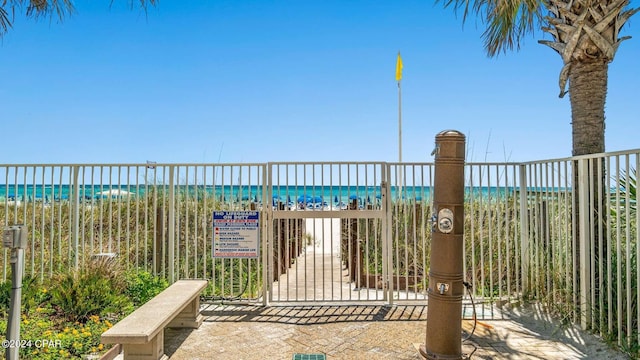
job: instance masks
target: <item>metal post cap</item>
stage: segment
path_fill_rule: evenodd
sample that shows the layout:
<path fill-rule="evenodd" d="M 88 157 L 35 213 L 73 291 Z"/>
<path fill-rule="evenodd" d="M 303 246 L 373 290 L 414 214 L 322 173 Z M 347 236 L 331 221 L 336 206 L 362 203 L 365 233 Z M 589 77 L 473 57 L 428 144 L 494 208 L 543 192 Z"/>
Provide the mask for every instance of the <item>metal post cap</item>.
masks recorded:
<path fill-rule="evenodd" d="M 435 136 L 438 137 L 459 137 L 464 139 L 466 137 L 465 136 L 462 132 L 455 130 L 445 130 L 440 132 Z"/>

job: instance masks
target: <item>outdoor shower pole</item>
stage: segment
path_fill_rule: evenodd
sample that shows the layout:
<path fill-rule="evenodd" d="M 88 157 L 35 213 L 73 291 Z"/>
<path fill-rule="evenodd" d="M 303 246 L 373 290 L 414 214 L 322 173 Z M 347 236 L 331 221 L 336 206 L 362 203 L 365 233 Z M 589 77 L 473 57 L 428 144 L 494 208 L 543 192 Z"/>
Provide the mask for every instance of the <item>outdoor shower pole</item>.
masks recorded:
<path fill-rule="evenodd" d="M 464 291 L 463 280 L 463 243 L 464 221 L 464 176 L 465 136 L 456 130 L 446 130 L 436 134 L 434 189 L 432 237 L 429 276 L 426 339 L 425 345 L 419 347 L 420 354 L 426 359 L 435 360 L 449 359 L 454 360 L 462 359 L 461 341 L 462 301 Z"/>

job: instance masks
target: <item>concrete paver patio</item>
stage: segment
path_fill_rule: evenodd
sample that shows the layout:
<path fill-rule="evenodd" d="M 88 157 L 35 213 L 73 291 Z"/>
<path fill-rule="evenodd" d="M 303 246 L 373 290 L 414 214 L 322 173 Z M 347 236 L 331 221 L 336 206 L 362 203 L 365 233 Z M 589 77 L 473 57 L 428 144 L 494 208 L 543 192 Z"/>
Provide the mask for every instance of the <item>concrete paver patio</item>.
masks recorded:
<path fill-rule="evenodd" d="M 206 320 L 198 330 L 167 329 L 165 349 L 171 359 L 291 359 L 294 353 L 319 353 L 326 354 L 327 359 L 422 359 L 415 346 L 424 343 L 426 330 L 426 306 L 298 306 L 270 307 L 227 305 L 209 305 L 202 308 Z M 538 306 L 529 306 L 525 308 L 499 311 L 492 320 L 480 320 L 472 338 L 463 344 L 462 353 L 471 354 L 471 359 L 629 359 L 623 354 L 610 349 L 598 338 L 571 327 L 563 327 L 547 318 Z M 465 319 L 463 329 L 470 332 L 473 322 Z"/>
<path fill-rule="evenodd" d="M 422 359 L 416 347 L 425 343 L 427 307 L 425 299 L 419 304 L 386 306 L 381 304 L 351 305 L 326 304 L 309 306 L 304 303 L 270 306 L 228 304 L 204 304 L 201 311 L 206 319 L 198 330 L 166 329 L 165 350 L 172 360 L 203 359 L 244 360 L 255 359 L 291 360 L 294 354 L 324 353 L 327 359 Z M 624 354 L 610 349 L 601 340 L 574 327 L 562 326 L 547 315 L 539 305 L 494 307 L 483 304 L 475 304 L 479 319 L 472 337 L 462 345 L 462 353 L 471 355 L 471 359 L 628 359 Z M 323 299 L 328 292 L 326 287 L 312 289 L 313 281 L 291 282 L 296 276 L 290 271 L 302 271 L 300 278 L 309 279 L 318 271 L 324 272 L 324 277 L 334 279 L 329 292 L 343 296 L 346 292 L 361 293 L 364 289 L 356 289 L 346 280 L 346 271 L 338 261 L 324 262 L 333 264 L 333 275 L 328 276 L 325 268 L 321 269 L 305 266 L 290 269 L 287 280 L 290 294 L 317 292 L 317 298 Z M 305 264 L 318 263 L 319 252 L 310 248 L 297 261 Z M 463 329 L 467 334 L 473 329 L 473 320 L 463 320 Z M 470 305 L 466 301 L 463 305 L 464 318 L 472 318 Z M 301 286 L 305 289 L 296 289 L 292 286 Z"/>

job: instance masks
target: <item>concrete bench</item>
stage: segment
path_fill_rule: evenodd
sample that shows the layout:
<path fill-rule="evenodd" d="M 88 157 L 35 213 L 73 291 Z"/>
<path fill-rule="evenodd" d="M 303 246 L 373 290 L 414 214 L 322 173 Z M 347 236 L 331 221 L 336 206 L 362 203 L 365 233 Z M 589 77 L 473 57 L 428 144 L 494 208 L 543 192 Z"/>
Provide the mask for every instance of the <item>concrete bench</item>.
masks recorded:
<path fill-rule="evenodd" d="M 200 310 L 199 295 L 207 285 L 207 280 L 179 280 L 110 328 L 101 335 L 101 342 L 105 344 L 122 344 L 124 360 L 153 360 L 168 359 L 164 352 L 164 327 L 185 328 L 198 328 L 203 320 Z"/>

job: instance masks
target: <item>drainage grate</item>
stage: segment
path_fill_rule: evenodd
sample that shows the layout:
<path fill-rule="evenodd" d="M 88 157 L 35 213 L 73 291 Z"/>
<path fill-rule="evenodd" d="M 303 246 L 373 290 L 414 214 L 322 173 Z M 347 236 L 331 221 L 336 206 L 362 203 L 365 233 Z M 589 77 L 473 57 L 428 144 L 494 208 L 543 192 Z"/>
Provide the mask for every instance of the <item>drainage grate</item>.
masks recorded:
<path fill-rule="evenodd" d="M 324 354 L 294 354 L 292 360 L 326 360 L 326 355 Z"/>

